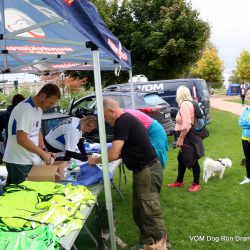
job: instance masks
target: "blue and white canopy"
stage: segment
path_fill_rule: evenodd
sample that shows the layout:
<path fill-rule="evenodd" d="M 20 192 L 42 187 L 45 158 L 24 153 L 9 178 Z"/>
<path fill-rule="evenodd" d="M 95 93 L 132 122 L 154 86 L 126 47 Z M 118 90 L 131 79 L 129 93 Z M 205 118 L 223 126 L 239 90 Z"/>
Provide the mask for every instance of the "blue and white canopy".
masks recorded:
<path fill-rule="evenodd" d="M 103 21 L 93 4 L 86 0 L 0 0 L 1 15 L 0 24 L 0 72 L 5 73 L 11 72 L 36 73 L 47 71 L 82 70 L 93 70 L 93 61 L 91 49 L 86 47 L 86 42 L 93 42 L 99 49 L 100 53 L 100 66 L 101 70 L 114 70 L 117 63 L 120 64 L 122 69 L 131 69 L 131 61 L 130 52 L 123 47 L 120 42 L 109 30 Z"/>

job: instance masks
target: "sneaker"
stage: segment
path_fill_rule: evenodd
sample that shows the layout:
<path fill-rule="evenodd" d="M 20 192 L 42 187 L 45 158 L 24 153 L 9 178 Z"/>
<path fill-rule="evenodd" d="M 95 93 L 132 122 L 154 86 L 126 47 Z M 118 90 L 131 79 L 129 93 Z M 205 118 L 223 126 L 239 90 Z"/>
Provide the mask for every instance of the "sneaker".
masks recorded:
<path fill-rule="evenodd" d="M 246 164 L 246 159 L 245 158 L 243 159 L 242 160 L 241 162 L 240 165 L 245 166 Z"/>
<path fill-rule="evenodd" d="M 142 243 L 138 242 L 135 246 L 131 247 L 130 250 L 139 250 L 144 249 L 144 245 Z"/>
<path fill-rule="evenodd" d="M 192 186 L 187 190 L 190 192 L 196 192 L 200 190 L 201 190 L 201 186 L 197 184 L 193 183 L 192 182 Z"/>
<path fill-rule="evenodd" d="M 168 184 L 166 185 L 169 187 L 180 187 L 184 186 L 184 183 L 182 182 L 175 181 L 174 183 Z"/>
<path fill-rule="evenodd" d="M 248 177 L 244 177 L 244 180 L 241 182 L 240 183 L 241 185 L 244 184 L 250 183 L 250 179 Z"/>

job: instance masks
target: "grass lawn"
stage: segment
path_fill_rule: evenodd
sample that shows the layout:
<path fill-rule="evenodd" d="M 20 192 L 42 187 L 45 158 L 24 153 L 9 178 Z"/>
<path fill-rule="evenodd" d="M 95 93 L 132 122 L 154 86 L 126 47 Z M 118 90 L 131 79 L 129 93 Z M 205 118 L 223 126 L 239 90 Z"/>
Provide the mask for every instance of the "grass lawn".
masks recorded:
<path fill-rule="evenodd" d="M 205 141 L 206 156 L 216 159 L 226 157 L 231 158 L 233 165 L 231 169 L 226 169 L 223 180 L 219 180 L 218 177 L 211 177 L 207 184 L 201 181 L 202 191 L 195 193 L 190 193 L 186 191 L 192 182 L 192 172 L 187 170 L 185 177 L 185 186 L 182 188 L 167 188 L 166 184 L 175 180 L 177 173 L 177 161 L 176 159 L 177 151 L 171 148 L 168 155 L 168 165 L 164 172 L 164 181 L 161 194 L 161 205 L 164 218 L 173 250 L 237 250 L 250 249 L 250 220 L 249 216 L 250 202 L 250 185 L 239 185 L 245 174 L 245 168 L 240 165 L 243 155 L 241 144 L 241 131 L 238 125 L 238 117 L 228 112 L 220 111 L 212 109 L 212 123 L 208 125 L 210 135 Z M 113 189 L 113 201 L 116 207 L 115 215 L 117 222 L 117 234 L 126 242 L 132 245 L 138 241 L 137 232 L 137 228 L 133 222 L 131 210 L 131 173 L 127 170 L 128 183 L 123 185 L 123 193 L 125 198 L 123 202 Z M 81 234 L 77 240 L 76 245 L 79 250 L 92 250 L 96 249 L 88 237 Z M 104 200 L 104 192 L 100 195 L 99 200 Z M 118 182 L 118 170 L 115 177 L 116 182 Z M 91 217 L 89 222 L 90 226 L 94 223 Z M 200 165 L 202 166 L 203 159 L 200 159 Z M 173 143 L 170 136 L 169 144 Z M 201 170 L 201 179 L 203 172 Z"/>

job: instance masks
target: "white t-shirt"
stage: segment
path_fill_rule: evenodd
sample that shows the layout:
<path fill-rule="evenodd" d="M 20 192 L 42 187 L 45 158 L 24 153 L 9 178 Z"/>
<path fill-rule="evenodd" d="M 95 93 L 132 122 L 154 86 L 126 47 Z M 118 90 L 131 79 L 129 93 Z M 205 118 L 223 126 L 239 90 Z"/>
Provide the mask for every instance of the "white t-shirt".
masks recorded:
<path fill-rule="evenodd" d="M 56 127 L 51 130 L 45 138 L 46 141 L 53 147 L 63 152 L 67 151 L 66 150 L 75 152 L 77 148 L 77 145 L 79 141 L 82 137 L 82 132 L 80 129 L 79 125 L 80 119 L 75 117 L 70 117 L 64 121 Z"/>
<path fill-rule="evenodd" d="M 28 98 L 28 99 L 20 103 L 15 107 L 11 113 L 8 125 L 8 139 L 6 149 L 4 155 L 3 161 L 9 163 L 21 164 L 26 165 L 33 165 L 33 160 L 37 155 L 27 150 L 23 147 L 17 143 L 16 133 L 19 129 L 28 134 L 29 139 L 37 146 L 39 141 L 39 134 L 41 126 L 41 121 L 43 112 L 41 108 L 35 106 L 31 97 Z"/>

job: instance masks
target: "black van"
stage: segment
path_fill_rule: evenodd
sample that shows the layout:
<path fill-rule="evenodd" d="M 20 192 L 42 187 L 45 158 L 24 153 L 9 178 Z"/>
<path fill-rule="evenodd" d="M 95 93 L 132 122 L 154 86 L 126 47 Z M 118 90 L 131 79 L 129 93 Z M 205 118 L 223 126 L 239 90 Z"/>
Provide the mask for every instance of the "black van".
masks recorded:
<path fill-rule="evenodd" d="M 135 89 L 139 89 L 144 92 L 158 92 L 158 95 L 164 99 L 165 101 L 169 103 L 172 109 L 172 115 L 173 119 L 176 115 L 178 110 L 178 105 L 176 101 L 176 92 L 179 86 L 184 85 L 189 88 L 191 93 L 194 100 L 200 103 L 203 110 L 206 116 L 207 123 L 211 123 L 210 108 L 210 97 L 207 85 L 205 80 L 201 79 L 193 79 L 182 79 L 162 80 L 143 82 L 134 82 L 132 83 Z M 121 90 L 130 89 L 131 83 L 126 83 L 124 84 L 117 84 L 108 86 L 105 90 Z"/>

